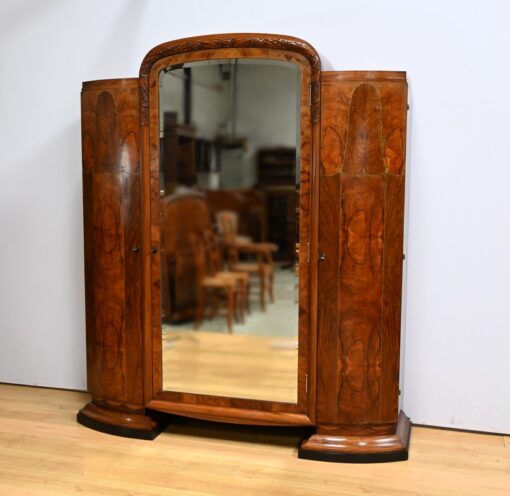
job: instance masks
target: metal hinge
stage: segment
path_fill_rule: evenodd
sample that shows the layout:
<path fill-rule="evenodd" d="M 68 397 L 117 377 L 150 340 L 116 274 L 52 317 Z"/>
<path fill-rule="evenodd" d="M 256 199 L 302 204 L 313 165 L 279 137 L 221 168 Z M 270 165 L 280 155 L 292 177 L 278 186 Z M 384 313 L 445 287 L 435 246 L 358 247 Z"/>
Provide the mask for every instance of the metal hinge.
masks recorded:
<path fill-rule="evenodd" d="M 309 383 L 308 377 L 309 379 L 308 373 L 306 373 L 305 378 L 305 393 L 308 394 L 308 381 Z"/>

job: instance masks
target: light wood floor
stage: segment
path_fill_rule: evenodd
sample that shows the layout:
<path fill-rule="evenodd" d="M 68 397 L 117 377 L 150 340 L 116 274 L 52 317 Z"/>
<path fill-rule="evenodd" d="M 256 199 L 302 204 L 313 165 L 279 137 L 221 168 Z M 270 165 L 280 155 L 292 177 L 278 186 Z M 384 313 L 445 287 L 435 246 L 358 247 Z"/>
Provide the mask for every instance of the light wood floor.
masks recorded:
<path fill-rule="evenodd" d="M 281 434 L 264 435 L 265 430 L 183 420 L 173 425 L 152 442 L 119 438 L 96 432 L 77 424 L 75 418 L 76 412 L 90 397 L 83 393 L 4 385 L 0 385 L 0 495 L 17 496 L 48 495 L 113 495 L 117 496 L 166 495 L 192 496 L 213 495 L 223 496 L 266 495 L 321 495 L 334 496 L 375 495 L 379 496 L 434 495 L 510 496 L 510 437 L 418 428 L 412 430 L 410 461 L 373 465 L 336 464 L 297 459 L 296 455 L 300 434 L 296 430 Z"/>

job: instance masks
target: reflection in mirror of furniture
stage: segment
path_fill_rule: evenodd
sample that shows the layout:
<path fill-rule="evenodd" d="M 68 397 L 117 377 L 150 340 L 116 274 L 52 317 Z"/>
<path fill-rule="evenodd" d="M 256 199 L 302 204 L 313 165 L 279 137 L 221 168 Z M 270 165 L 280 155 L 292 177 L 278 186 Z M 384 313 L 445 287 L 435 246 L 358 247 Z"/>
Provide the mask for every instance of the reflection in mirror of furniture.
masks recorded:
<path fill-rule="evenodd" d="M 191 235 L 199 235 L 206 229 L 212 229 L 210 217 L 204 195 L 198 192 L 190 190 L 172 194 L 164 197 L 160 203 L 160 226 L 162 281 L 161 281 L 164 322 L 176 322 L 195 317 L 198 291 L 195 262 L 193 256 L 191 242 Z"/>
<path fill-rule="evenodd" d="M 216 212 L 215 216 L 219 233 L 221 234 L 227 247 L 230 246 L 234 246 L 241 243 L 247 243 L 252 241 L 251 237 L 239 235 L 239 222 L 240 216 L 237 212 L 229 210 L 223 210 Z"/>
<path fill-rule="evenodd" d="M 294 245 L 297 238 L 297 227 L 298 197 L 296 189 L 296 150 L 292 148 L 280 148 L 268 148 L 260 150 L 258 154 L 258 187 L 264 192 L 265 204 L 265 231 L 267 235 L 265 239 L 278 245 L 278 259 L 286 261 L 292 264 L 294 260 Z"/>
<path fill-rule="evenodd" d="M 265 311 L 266 307 L 265 302 L 266 290 L 271 302 L 274 302 L 274 265 L 271 253 L 275 250 L 275 246 L 270 243 L 254 243 L 250 242 L 232 243 L 227 242 L 228 266 L 230 271 L 245 273 L 252 277 L 259 291 L 259 300 L 261 309 Z M 250 256 L 252 260 L 246 261 L 240 260 L 240 253 Z"/>
<path fill-rule="evenodd" d="M 225 271 L 225 263 L 223 259 L 222 247 L 215 233 L 211 230 L 205 230 L 202 234 L 205 246 L 207 257 L 207 274 L 213 276 L 225 278 L 234 281 L 236 288 L 236 292 L 240 293 L 239 302 L 239 313 L 240 321 L 244 323 L 244 314 L 245 310 L 250 311 L 250 306 L 249 302 L 250 294 L 250 287 L 249 274 L 241 272 L 229 271 Z"/>
<path fill-rule="evenodd" d="M 265 296 L 267 292 L 271 302 L 274 302 L 274 266 L 272 253 L 277 251 L 278 247 L 274 243 L 260 242 L 255 242 L 244 236 L 239 236 L 238 231 L 239 217 L 237 213 L 232 211 L 221 211 L 216 213 L 216 217 L 219 229 L 222 234 L 228 258 L 228 264 L 229 270 L 244 273 L 254 278 L 254 282 L 258 283 L 260 308 L 265 311 Z M 240 254 L 248 256 L 251 261 L 241 261 Z"/>
<path fill-rule="evenodd" d="M 199 328 L 203 321 L 205 316 L 206 310 L 211 306 L 213 312 L 217 311 L 217 303 L 220 299 L 225 302 L 227 324 L 229 333 L 232 333 L 232 326 L 235 309 L 243 308 L 244 302 L 244 292 L 238 282 L 235 278 L 222 276 L 221 274 L 207 274 L 206 247 L 202 238 L 195 234 L 190 235 L 191 247 L 194 260 L 194 267 L 197 281 L 198 295 L 198 300 L 196 308 L 195 327 Z M 213 305 L 209 305 L 212 301 Z M 216 313 L 212 313 L 214 317 Z"/>
<path fill-rule="evenodd" d="M 167 194 L 173 193 L 175 188 L 178 184 L 189 186 L 195 184 L 196 180 L 195 156 L 196 148 L 195 130 L 192 126 L 186 125 L 180 125 L 176 123 L 174 114 L 170 113 L 164 113 L 164 123 L 163 136 L 161 140 L 161 170 L 165 179 L 164 187 Z"/>
<path fill-rule="evenodd" d="M 308 93 L 309 73 L 303 59 L 295 64 L 293 54 L 282 59 L 279 52 L 267 52 L 261 60 L 259 49 L 243 48 L 242 52 L 230 49 L 188 54 L 184 65 L 172 55 L 153 64 L 149 77 L 154 81 L 159 78 L 158 86 L 150 84 L 151 117 L 167 111 L 175 112 L 177 124 L 182 124 L 182 68 L 189 69 L 192 81 L 191 94 L 195 103 L 191 118 L 198 138 L 214 139 L 221 156 L 216 163 L 203 164 L 205 170 L 219 170 L 219 182 L 203 180 L 196 186 L 204 190 L 207 200 L 219 195 L 210 195 L 208 190 L 222 191 L 221 200 L 238 200 L 239 225 L 249 226 L 251 222 L 250 199 L 257 196 L 253 188 L 256 183 L 256 155 L 259 148 L 273 142 L 282 142 L 296 150 L 301 143 L 297 132 L 297 110 Z M 225 307 L 218 294 L 212 294 L 208 302 L 210 318 L 202 324 L 199 330 L 218 334 L 213 350 L 206 349 L 212 341 L 199 338 L 188 323 L 161 324 L 157 310 L 152 313 L 154 343 L 158 332 L 162 334 L 163 390 L 155 396 L 168 401 L 178 392 L 187 393 L 186 400 L 200 405 L 220 398 L 203 398 L 211 389 L 210 381 L 222 381 L 221 388 L 216 387 L 212 390 L 231 398 L 232 407 L 239 407 L 238 399 L 246 399 L 245 407 L 260 409 L 260 403 L 251 400 L 264 400 L 272 408 L 306 411 L 303 393 L 299 399 L 298 390 L 306 389 L 303 375 L 307 358 L 306 319 L 299 325 L 299 306 L 307 313 L 309 307 L 307 286 L 298 292 L 299 305 L 294 287 L 296 278 L 292 271 L 277 269 L 278 299 L 262 314 L 257 304 L 244 324 L 237 320 L 231 334 L 224 325 L 224 319 L 216 317 Z M 151 121 L 149 125 L 149 158 L 155 169 L 157 161 L 157 142 Z M 293 169 L 293 174 L 302 174 L 305 186 L 310 176 L 308 166 Z M 234 346 L 237 333 L 245 336 L 245 348 Z M 251 254 L 252 263 L 258 271 L 267 268 L 256 261 L 258 254 Z M 265 347 L 255 346 L 259 338 L 271 336 Z M 160 275 L 152 272 L 153 288 L 158 286 Z M 158 211 L 158 199 L 151 201 L 151 211 Z M 309 121 L 310 113 L 305 106 L 303 122 Z M 304 351 L 298 356 L 299 333 Z M 309 217 L 305 214 L 303 218 L 305 233 Z M 253 241 L 259 242 L 258 232 L 253 232 Z M 151 233 L 157 234 L 158 226 L 152 225 Z M 164 172 L 159 185 L 167 183 Z M 161 388 L 159 382 L 153 386 L 156 392 Z M 176 191 L 188 185 L 176 184 Z M 248 255 L 242 254 L 243 262 L 248 262 Z M 222 366 L 218 372 L 217 362 L 221 358 Z M 241 349 L 244 360 L 240 361 L 238 355 Z M 174 363 L 181 363 L 181 370 L 175 368 Z M 304 187 L 304 203 L 308 200 Z"/>
<path fill-rule="evenodd" d="M 235 34 L 206 36 L 165 43 L 150 51 L 142 63 L 139 79 L 85 82 L 82 95 L 82 127 L 86 286 L 88 386 L 93 400 L 79 412 L 78 420 L 89 427 L 121 435 L 151 438 L 164 426 L 160 412 L 234 423 L 315 427 L 315 433 L 301 445 L 299 457 L 333 461 L 385 461 L 406 459 L 411 422 L 399 409 L 400 322 L 407 87 L 404 72 L 321 72 L 319 56 L 307 42 L 281 35 Z M 163 389 L 161 323 L 166 288 L 160 271 L 168 254 L 161 222 L 167 198 L 160 199 L 160 144 L 158 96 L 160 69 L 199 60 L 227 58 L 268 58 L 297 64 L 301 72 L 300 140 L 300 195 L 297 203 L 299 230 L 299 339 L 296 393 L 286 401 L 267 399 L 266 392 L 248 391 L 233 397 L 214 385 L 200 395 L 177 387 L 169 391 Z M 237 346 L 243 346 L 243 336 L 231 334 Z M 204 229 L 212 228 L 209 213 L 204 216 Z M 172 301 L 164 311 L 165 319 L 174 312 Z M 202 333 L 201 338 L 211 343 L 212 333 Z"/>

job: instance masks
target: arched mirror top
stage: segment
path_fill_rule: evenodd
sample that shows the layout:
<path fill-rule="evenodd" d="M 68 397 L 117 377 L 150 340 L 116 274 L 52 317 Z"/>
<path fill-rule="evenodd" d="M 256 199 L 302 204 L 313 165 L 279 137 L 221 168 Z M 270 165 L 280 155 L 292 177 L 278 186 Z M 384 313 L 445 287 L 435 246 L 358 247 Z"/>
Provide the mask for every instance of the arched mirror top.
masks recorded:
<path fill-rule="evenodd" d="M 166 66 L 192 60 L 197 60 L 235 58 L 259 58 L 287 60 L 309 68 L 311 90 L 310 99 L 312 115 L 312 122 L 317 122 L 319 118 L 320 100 L 320 82 L 321 68 L 320 57 L 314 48 L 307 42 L 298 38 L 284 35 L 270 34 L 233 33 L 192 37 L 166 42 L 155 47 L 147 53 L 141 65 L 140 72 L 140 88 L 141 122 L 142 126 L 148 125 L 149 103 L 149 91 L 151 78 L 157 80 L 160 70 Z"/>
<path fill-rule="evenodd" d="M 158 257 L 152 276 L 152 324 L 155 362 L 153 388 L 158 400 L 213 405 L 219 401 L 255 411 L 262 403 L 266 409 L 309 417 L 308 387 L 315 333 L 312 324 L 315 257 L 307 255 L 315 252 L 317 227 L 314 189 L 318 158 L 318 131 L 320 91 L 320 58 L 312 46 L 299 38 L 264 34 L 225 34 L 182 39 L 157 46 L 146 55 L 140 70 L 140 115 L 142 126 L 142 162 L 150 205 L 151 228 L 146 236 Z M 203 198 L 190 197 L 199 190 Z"/>

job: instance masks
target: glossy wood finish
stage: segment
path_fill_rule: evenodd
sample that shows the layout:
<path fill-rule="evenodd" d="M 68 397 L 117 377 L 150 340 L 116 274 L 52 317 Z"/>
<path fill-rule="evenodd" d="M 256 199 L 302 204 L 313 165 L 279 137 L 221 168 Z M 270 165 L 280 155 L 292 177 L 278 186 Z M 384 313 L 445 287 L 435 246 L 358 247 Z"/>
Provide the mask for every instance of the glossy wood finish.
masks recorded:
<path fill-rule="evenodd" d="M 145 416 L 142 382 L 142 332 L 141 293 L 142 269 L 140 248 L 141 242 L 141 216 L 139 141 L 139 116 L 138 79 L 123 79 L 84 83 L 82 93 L 82 127 L 86 305 L 88 387 L 93 396 L 93 402 L 80 411 L 79 420 L 119 426 L 147 432 L 155 430 L 155 422 Z M 138 422 L 132 422 L 134 414 Z"/>
<path fill-rule="evenodd" d="M 153 440 L 169 423 L 169 418 L 155 412 L 150 415 L 144 413 L 124 412 L 113 410 L 109 405 L 106 407 L 99 406 L 93 402 L 90 402 L 78 412 L 77 419 L 80 424 L 98 431 L 114 435 L 139 439 Z"/>
<path fill-rule="evenodd" d="M 300 457 L 336 461 L 386 461 L 406 458 L 410 424 L 406 416 L 398 413 L 399 386 L 400 324 L 407 90 L 405 72 L 320 72 L 320 60 L 312 47 L 300 39 L 275 35 L 236 34 L 200 37 L 166 43 L 150 51 L 142 63 L 140 79 L 97 81 L 83 84 L 82 108 L 86 273 L 88 382 L 94 401 L 79 413 L 83 423 L 102 430 L 140 428 L 146 438 L 162 426 L 151 410 L 219 421 L 268 425 L 316 425 L 316 433 L 302 444 Z M 300 315 L 297 404 L 196 394 L 162 390 L 161 307 L 160 252 L 161 247 L 159 175 L 160 159 L 158 74 L 163 67 L 196 60 L 239 57 L 289 60 L 302 66 L 301 109 L 300 245 L 299 253 Z"/>
<path fill-rule="evenodd" d="M 329 434 L 327 428 L 323 428 L 319 433 L 311 436 L 301 447 L 299 451 L 300 458 L 322 461 L 350 463 L 365 463 L 399 461 L 408 460 L 411 424 L 409 418 L 401 411 L 396 427 L 379 426 L 368 429 L 361 427 L 357 428 L 351 427 L 350 429 L 343 427 L 343 434 L 336 433 L 337 429 L 332 429 L 333 433 Z"/>
<path fill-rule="evenodd" d="M 204 59 L 215 59 L 220 58 L 213 52 L 220 50 L 224 58 L 247 57 L 253 56 L 261 58 L 280 58 L 284 59 L 289 56 L 288 60 L 297 55 L 307 60 L 310 66 L 312 78 L 309 103 L 312 109 L 312 122 L 318 122 L 320 106 L 320 92 L 321 62 L 316 50 L 307 42 L 301 39 L 285 35 L 250 33 L 234 33 L 232 34 L 219 34 L 185 38 L 161 44 L 152 49 L 143 60 L 140 71 L 141 103 L 141 121 L 142 127 L 148 125 L 151 112 L 150 93 L 151 82 L 150 75 L 159 62 L 163 61 L 162 68 L 166 60 L 171 57 L 181 57 L 185 61 Z M 201 56 L 196 57 L 196 52 L 203 52 Z M 234 50 L 229 55 L 229 50 Z"/>
<path fill-rule="evenodd" d="M 145 58 L 140 69 L 143 183 L 143 202 L 144 250 L 154 249 L 154 256 L 145 260 L 144 275 L 144 360 L 145 368 L 144 393 L 146 403 L 169 412 L 178 413 L 180 404 L 191 404 L 202 418 L 228 421 L 238 415 L 240 419 L 244 410 L 261 410 L 253 422 L 267 424 L 276 423 L 274 413 L 278 413 L 278 426 L 285 422 L 285 413 L 294 420 L 297 413 L 305 425 L 313 421 L 315 413 L 316 303 L 317 259 L 316 255 L 317 235 L 317 206 L 312 188 L 317 188 L 314 168 L 318 163 L 319 128 L 318 124 L 319 102 L 320 60 L 314 49 L 303 40 L 279 35 L 229 34 L 192 38 L 165 43 L 151 50 Z M 169 391 L 164 391 L 162 385 L 160 262 L 160 205 L 159 74 L 163 68 L 197 60 L 240 58 L 282 59 L 300 66 L 302 73 L 301 82 L 300 149 L 300 239 L 303 246 L 312 245 L 311 257 L 306 249 L 300 253 L 299 300 L 298 404 L 222 397 Z M 218 415 L 218 408 L 225 412 L 224 416 Z"/>
<path fill-rule="evenodd" d="M 323 255 L 319 270 L 319 341 L 318 348 L 319 362 L 317 392 L 317 434 L 303 444 L 301 455 L 305 457 L 318 453 L 353 454 L 400 452 L 404 457 L 406 440 L 398 437 L 409 429 L 397 425 L 398 415 L 401 293 L 402 279 L 404 182 L 407 99 L 407 86 L 404 72 L 332 72 L 322 74 L 321 155 L 319 250 Z M 374 439 L 381 434 L 393 436 L 392 441 L 382 445 Z"/>

